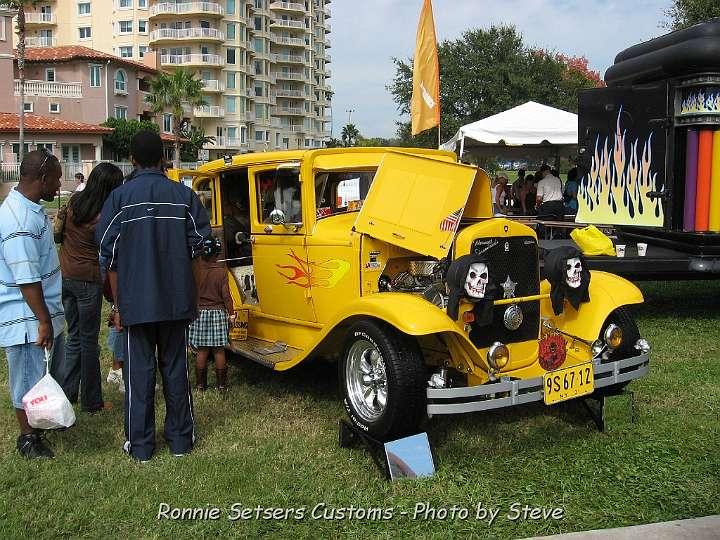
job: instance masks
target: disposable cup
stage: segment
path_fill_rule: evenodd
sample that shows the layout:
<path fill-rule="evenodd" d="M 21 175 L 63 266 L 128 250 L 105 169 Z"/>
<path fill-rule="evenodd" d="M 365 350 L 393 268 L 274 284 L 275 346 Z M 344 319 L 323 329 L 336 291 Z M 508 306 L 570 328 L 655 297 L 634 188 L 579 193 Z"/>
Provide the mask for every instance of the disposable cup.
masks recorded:
<path fill-rule="evenodd" d="M 641 257 L 645 257 L 647 252 L 647 243 L 637 243 L 637 247 L 638 255 Z"/>
<path fill-rule="evenodd" d="M 617 257 L 624 257 L 625 255 L 625 249 L 626 247 L 627 246 L 618 244 L 618 245 L 614 246 L 616 247 L 616 253 Z"/>

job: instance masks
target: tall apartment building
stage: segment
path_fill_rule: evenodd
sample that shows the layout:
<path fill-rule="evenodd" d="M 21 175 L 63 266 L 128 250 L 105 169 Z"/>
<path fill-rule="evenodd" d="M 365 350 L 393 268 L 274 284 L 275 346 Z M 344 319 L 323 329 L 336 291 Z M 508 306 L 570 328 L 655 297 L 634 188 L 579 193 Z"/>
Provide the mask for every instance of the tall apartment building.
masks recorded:
<path fill-rule="evenodd" d="M 27 11 L 27 42 L 30 47 L 80 45 L 127 58 L 148 63 L 168 72 L 181 66 L 191 70 L 203 80 L 204 104 L 192 111 L 193 123 L 215 138 L 215 143 L 208 145 L 211 157 L 246 151 L 320 147 L 330 135 L 330 112 L 332 92 L 328 83 L 330 56 L 330 0 L 299 0 L 295 2 L 264 0 L 48 0 Z M 172 131 L 172 119 L 167 117 L 162 120 L 163 131 Z M 144 58 L 151 53 L 155 59 Z"/>

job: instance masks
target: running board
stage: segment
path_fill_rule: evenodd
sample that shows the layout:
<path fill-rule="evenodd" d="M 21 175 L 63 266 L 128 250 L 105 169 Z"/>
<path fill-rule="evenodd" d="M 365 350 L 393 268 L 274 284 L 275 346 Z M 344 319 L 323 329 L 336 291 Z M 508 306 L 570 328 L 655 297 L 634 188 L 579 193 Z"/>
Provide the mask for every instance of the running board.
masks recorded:
<path fill-rule="evenodd" d="M 229 347 L 231 351 L 239 355 L 256 362 L 266 367 L 273 369 L 275 365 L 279 363 L 293 360 L 297 355 L 301 353 L 300 349 L 293 348 L 282 342 L 275 342 L 267 341 L 251 337 L 249 337 L 245 340 L 231 340 Z"/>

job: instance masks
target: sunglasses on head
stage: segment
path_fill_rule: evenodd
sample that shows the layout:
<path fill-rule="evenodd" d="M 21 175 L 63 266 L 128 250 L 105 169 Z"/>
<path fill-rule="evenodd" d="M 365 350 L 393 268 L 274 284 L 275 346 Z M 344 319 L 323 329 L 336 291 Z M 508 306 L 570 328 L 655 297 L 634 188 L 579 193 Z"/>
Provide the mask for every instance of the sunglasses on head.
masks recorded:
<path fill-rule="evenodd" d="M 38 169 L 38 174 L 40 174 L 44 176 L 46 174 L 43 170 L 47 162 L 50 158 L 55 156 L 46 148 L 44 147 L 39 150 L 44 154 L 44 158 L 40 165 Z"/>

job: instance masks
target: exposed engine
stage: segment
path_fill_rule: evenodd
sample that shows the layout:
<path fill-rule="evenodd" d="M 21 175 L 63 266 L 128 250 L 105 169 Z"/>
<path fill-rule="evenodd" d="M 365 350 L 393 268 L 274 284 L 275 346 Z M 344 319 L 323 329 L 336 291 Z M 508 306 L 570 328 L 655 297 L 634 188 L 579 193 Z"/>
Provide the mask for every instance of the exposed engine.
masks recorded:
<path fill-rule="evenodd" d="M 403 270 L 392 276 L 382 275 L 379 280 L 379 290 L 384 291 L 406 292 L 420 294 L 429 301 L 442 309 L 446 309 L 448 296 L 444 280 L 447 269 L 447 261 L 444 259 L 440 261 L 428 260 L 415 260 L 408 263 L 407 270 Z"/>

